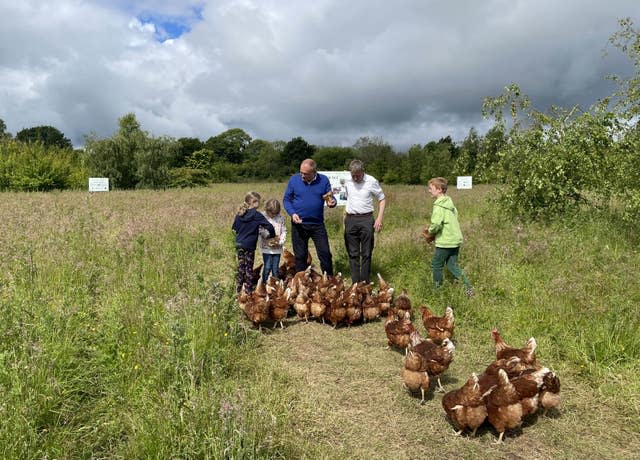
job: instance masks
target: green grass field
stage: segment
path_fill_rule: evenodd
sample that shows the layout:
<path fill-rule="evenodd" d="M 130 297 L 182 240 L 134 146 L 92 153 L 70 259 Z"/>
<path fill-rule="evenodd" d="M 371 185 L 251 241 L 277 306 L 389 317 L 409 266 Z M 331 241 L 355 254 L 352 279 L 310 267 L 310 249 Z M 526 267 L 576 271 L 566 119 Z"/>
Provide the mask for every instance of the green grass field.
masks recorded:
<path fill-rule="evenodd" d="M 470 191 L 449 191 L 460 212 L 465 241 L 460 261 L 475 287 L 476 297 L 467 300 L 461 286 L 449 282 L 437 292 L 431 284 L 430 249 L 418 236 L 428 219 L 432 202 L 423 186 L 385 186 L 388 202 L 383 231 L 377 235 L 373 266 L 396 290 L 407 289 L 415 308 L 424 303 L 440 314 L 450 304 L 456 314 L 456 358 L 441 380 L 447 390 L 460 387 L 472 372 L 481 372 L 493 359 L 492 327 L 498 327 L 506 341 L 519 347 L 532 335 L 538 340 L 538 361 L 556 371 L 562 382 L 563 405 L 550 416 L 528 419 L 520 430 L 507 433 L 505 444 L 495 446 L 496 433 L 486 425 L 475 438 L 456 437 L 441 408 L 442 394 L 430 392 L 426 405 L 402 388 L 399 376 L 403 355 L 387 349 L 382 320 L 345 329 L 288 319 L 284 329 L 258 331 L 245 319 L 233 300 L 235 259 L 230 225 L 246 191 L 257 190 L 265 198 L 281 198 L 285 184 L 221 184 L 205 189 L 98 193 L 68 192 L 41 194 L 4 193 L 0 194 L 0 392 L 0 457 L 7 458 L 425 458 L 435 456 L 446 458 L 635 458 L 640 450 L 640 336 L 637 238 L 610 230 L 618 227 L 611 218 L 590 213 L 544 224 L 517 223 L 500 214 L 489 201 L 491 187 L 479 186 Z M 325 213 L 337 272 L 349 273 L 341 232 L 341 209 Z"/>

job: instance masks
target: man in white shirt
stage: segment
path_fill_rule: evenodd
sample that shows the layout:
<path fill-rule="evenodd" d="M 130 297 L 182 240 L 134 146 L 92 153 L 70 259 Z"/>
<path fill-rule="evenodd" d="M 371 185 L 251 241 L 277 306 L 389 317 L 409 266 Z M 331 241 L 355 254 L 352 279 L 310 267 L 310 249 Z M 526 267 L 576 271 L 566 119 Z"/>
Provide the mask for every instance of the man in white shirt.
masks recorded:
<path fill-rule="evenodd" d="M 352 283 L 362 281 L 370 282 L 371 257 L 374 245 L 374 231 L 381 231 L 385 205 L 385 196 L 376 177 L 365 174 L 363 163 L 359 160 L 352 160 L 349 166 L 351 178 L 345 180 L 347 200 L 345 212 L 345 228 L 344 237 L 350 265 Z M 377 217 L 374 222 L 373 212 L 374 208 L 373 198 L 375 197 L 379 203 Z"/>

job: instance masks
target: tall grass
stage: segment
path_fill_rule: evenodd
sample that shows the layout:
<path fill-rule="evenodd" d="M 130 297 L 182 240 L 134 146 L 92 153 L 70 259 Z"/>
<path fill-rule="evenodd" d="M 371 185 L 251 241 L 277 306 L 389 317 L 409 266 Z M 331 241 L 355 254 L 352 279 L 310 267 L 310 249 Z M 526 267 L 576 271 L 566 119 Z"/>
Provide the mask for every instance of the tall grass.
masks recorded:
<path fill-rule="evenodd" d="M 232 216 L 247 190 L 256 189 L 265 197 L 280 197 L 285 184 L 233 184 L 194 190 L 115 192 L 89 195 L 81 192 L 39 193 L 3 193 L 0 200 L 0 381 L 0 452 L 4 458 L 199 458 L 294 457 L 302 454 L 289 435 L 290 396 L 298 382 L 290 382 L 277 370 L 257 370 L 262 335 L 244 321 L 233 300 L 234 253 L 230 231 Z M 637 309 L 640 293 L 637 285 L 639 257 L 634 241 L 609 231 L 613 224 L 607 216 L 574 217 L 545 225 L 512 223 L 489 204 L 490 187 L 451 193 L 459 209 L 466 240 L 459 260 L 476 288 L 476 298 L 467 301 L 460 286 L 449 282 L 440 291 L 433 288 L 429 263 L 431 251 L 418 237 L 432 207 L 423 187 L 389 186 L 387 211 L 383 231 L 377 235 L 373 269 L 398 289 L 408 289 L 415 304 L 453 305 L 461 322 L 475 335 L 486 338 L 494 325 L 515 345 L 533 335 L 538 339 L 545 361 L 561 363 L 608 397 L 631 422 L 638 409 L 640 351 Z M 341 233 L 341 210 L 327 210 L 327 222 L 336 268 L 347 274 L 348 264 Z"/>

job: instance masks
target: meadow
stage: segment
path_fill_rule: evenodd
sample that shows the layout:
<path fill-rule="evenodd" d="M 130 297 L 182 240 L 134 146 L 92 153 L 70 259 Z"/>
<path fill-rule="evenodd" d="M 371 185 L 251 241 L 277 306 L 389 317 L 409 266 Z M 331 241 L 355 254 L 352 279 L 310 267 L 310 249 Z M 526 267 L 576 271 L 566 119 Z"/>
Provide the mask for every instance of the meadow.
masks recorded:
<path fill-rule="evenodd" d="M 254 329 L 235 304 L 233 280 L 235 260 L 230 222 L 246 191 L 256 190 L 266 198 L 281 198 L 284 184 L 217 184 L 207 188 L 163 191 L 0 193 L 0 416 L 0 455 L 4 458 L 421 458 L 436 456 L 447 458 L 634 458 L 640 450 L 640 337 L 637 235 L 620 231 L 614 218 L 596 213 L 580 213 L 547 223 L 513 222 L 491 203 L 492 186 L 475 186 L 473 190 L 449 191 L 459 209 L 465 241 L 459 260 L 474 285 L 476 296 L 468 300 L 461 286 L 448 282 L 438 291 L 432 286 L 429 262 L 432 250 L 419 236 L 430 214 L 431 202 L 424 186 L 386 185 L 388 205 L 383 230 L 377 236 L 372 268 L 398 290 L 406 289 L 416 308 L 424 303 L 440 314 L 448 304 L 456 312 L 456 358 L 441 380 L 447 390 L 460 387 L 473 372 L 480 372 L 494 358 L 490 330 L 496 326 L 508 343 L 519 347 L 532 335 L 538 340 L 538 360 L 561 376 L 563 405 L 548 416 L 528 419 L 521 429 L 507 433 L 504 445 L 495 446 L 496 432 L 485 426 L 475 438 L 456 436 L 441 407 L 441 393 L 430 392 L 425 405 L 402 387 L 399 376 L 403 355 L 387 348 L 382 321 L 334 329 L 324 324 L 288 318 L 283 329 Z M 342 209 L 325 212 L 336 271 L 349 275 L 342 234 Z"/>

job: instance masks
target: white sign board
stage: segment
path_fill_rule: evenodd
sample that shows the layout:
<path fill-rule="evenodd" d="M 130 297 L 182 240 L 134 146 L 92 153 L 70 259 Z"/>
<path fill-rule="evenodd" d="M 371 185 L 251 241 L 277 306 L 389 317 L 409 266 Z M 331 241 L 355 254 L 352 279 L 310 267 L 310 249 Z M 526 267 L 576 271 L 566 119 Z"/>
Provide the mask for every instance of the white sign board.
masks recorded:
<path fill-rule="evenodd" d="M 472 189 L 472 176 L 457 176 L 457 189 Z"/>
<path fill-rule="evenodd" d="M 89 178 L 89 182 L 88 184 L 89 188 L 89 192 L 104 192 L 109 191 L 109 178 Z"/>
<path fill-rule="evenodd" d="M 331 184 L 332 190 L 338 206 L 345 206 L 347 201 L 346 194 L 346 188 L 344 184 L 344 181 L 351 176 L 349 171 L 318 171 L 318 173 L 322 174 L 328 177 Z"/>

